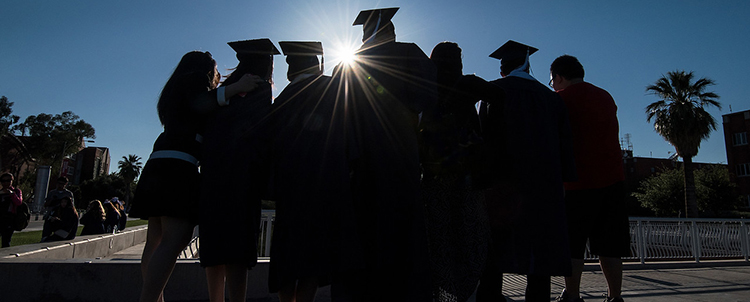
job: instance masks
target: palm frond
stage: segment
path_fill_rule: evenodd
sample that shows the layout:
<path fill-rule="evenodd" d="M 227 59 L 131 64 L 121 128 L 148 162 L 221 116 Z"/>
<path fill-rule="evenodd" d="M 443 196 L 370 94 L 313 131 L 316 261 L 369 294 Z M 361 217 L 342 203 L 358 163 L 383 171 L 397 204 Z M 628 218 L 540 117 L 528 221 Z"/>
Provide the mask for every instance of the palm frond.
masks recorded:
<path fill-rule="evenodd" d="M 653 122 L 655 131 L 673 145 L 680 156 L 685 157 L 691 157 L 696 155 L 701 141 L 707 139 L 712 131 L 716 129 L 716 120 L 705 111 L 705 107 L 713 106 L 721 109 L 721 104 L 716 100 L 720 97 L 715 92 L 706 92 L 707 87 L 716 84 L 713 80 L 706 78 L 701 78 L 693 82 L 695 77 L 694 73 L 677 70 L 668 72 L 651 85 L 646 86 L 646 91 L 661 99 L 646 106 L 646 116 L 649 123 Z"/>

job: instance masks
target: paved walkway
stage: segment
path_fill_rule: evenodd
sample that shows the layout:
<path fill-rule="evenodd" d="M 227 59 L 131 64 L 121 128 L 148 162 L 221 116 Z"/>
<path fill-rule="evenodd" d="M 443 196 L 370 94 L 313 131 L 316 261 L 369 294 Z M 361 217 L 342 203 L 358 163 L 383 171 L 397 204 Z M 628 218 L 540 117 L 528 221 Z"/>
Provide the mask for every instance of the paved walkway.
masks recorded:
<path fill-rule="evenodd" d="M 695 301 L 750 301 L 750 262 L 738 261 L 732 262 L 673 263 L 638 265 L 640 264 L 626 264 L 623 276 L 623 296 L 626 301 L 657 302 L 678 301 L 682 302 Z M 586 301 L 602 301 L 607 289 L 605 279 L 598 267 L 592 265 L 588 265 L 583 275 L 581 288 L 582 296 Z M 525 278 L 521 276 L 510 275 L 504 278 L 504 286 L 505 294 L 513 301 L 523 301 Z M 556 277 L 552 281 L 552 292 L 558 294 L 564 288 L 564 279 Z"/>
<path fill-rule="evenodd" d="M 695 301 L 708 302 L 718 301 L 725 302 L 750 302 L 750 262 L 740 261 L 724 261 L 720 262 L 686 263 L 670 263 L 648 264 L 644 266 L 637 264 L 625 264 L 623 287 L 623 299 L 628 302 L 691 302 Z M 606 291 L 606 285 L 602 274 L 595 265 L 587 265 L 582 277 L 582 297 L 589 302 L 603 302 Z M 508 301 L 524 301 L 525 276 L 507 275 L 504 278 L 504 291 Z M 557 277 L 552 279 L 552 290 L 554 294 L 549 299 L 553 301 L 555 297 L 562 289 L 564 284 L 562 278 Z M 319 291 L 315 302 L 330 302 L 330 287 L 323 287 Z M 278 298 L 258 300 L 247 300 L 254 302 L 276 302 Z M 468 302 L 475 302 L 473 295 Z"/>
<path fill-rule="evenodd" d="M 700 263 L 690 262 L 659 262 L 642 265 L 638 263 L 628 263 L 624 264 L 623 281 L 623 296 L 626 301 L 653 302 L 688 302 L 697 301 L 750 302 L 750 262 L 742 260 L 730 261 L 704 261 Z M 583 273 L 581 288 L 582 298 L 590 302 L 603 302 L 607 289 L 605 279 L 597 264 L 587 264 Z M 504 293 L 510 301 L 524 301 L 525 276 L 514 275 L 504 275 Z M 144 245 L 138 245 L 113 255 L 112 259 L 138 259 Z M 561 277 L 552 277 L 552 293 L 551 300 L 563 290 L 564 282 Z M 330 287 L 323 287 L 319 291 L 315 302 L 330 302 Z M 278 299 L 255 300 L 254 302 L 278 301 Z M 474 296 L 468 302 L 475 302 Z"/>

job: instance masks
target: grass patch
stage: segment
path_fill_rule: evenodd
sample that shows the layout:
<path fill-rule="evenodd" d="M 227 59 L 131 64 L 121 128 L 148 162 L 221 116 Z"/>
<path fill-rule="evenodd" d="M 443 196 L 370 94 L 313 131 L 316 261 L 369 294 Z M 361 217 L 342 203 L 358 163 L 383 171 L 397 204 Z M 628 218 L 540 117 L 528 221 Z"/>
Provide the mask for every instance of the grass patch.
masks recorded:
<path fill-rule="evenodd" d="M 29 244 L 38 243 L 41 241 L 41 237 L 42 231 L 31 231 L 27 232 L 14 232 L 11 238 L 11 246 L 17 246 Z M 145 225 L 149 222 L 146 220 L 129 220 L 126 224 L 126 228 L 136 226 Z M 83 226 L 79 226 L 77 232 L 77 236 L 81 233 Z"/>

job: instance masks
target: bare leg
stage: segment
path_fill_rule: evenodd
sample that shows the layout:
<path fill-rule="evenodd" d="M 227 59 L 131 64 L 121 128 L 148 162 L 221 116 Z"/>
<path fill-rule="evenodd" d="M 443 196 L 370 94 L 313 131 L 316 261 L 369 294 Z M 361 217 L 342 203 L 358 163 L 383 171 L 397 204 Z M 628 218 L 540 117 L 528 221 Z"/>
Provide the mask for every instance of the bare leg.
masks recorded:
<path fill-rule="evenodd" d="M 306 278 L 298 280 L 297 285 L 295 296 L 296 298 L 296 302 L 310 302 L 314 301 L 315 297 L 318 287 L 318 282 L 317 278 Z"/>
<path fill-rule="evenodd" d="M 161 219 L 161 238 L 160 242 L 152 252 L 145 271 L 143 287 L 141 294 L 140 301 L 143 302 L 158 301 L 175 265 L 176 260 L 180 253 L 187 245 L 192 237 L 193 225 L 186 219 L 164 216 L 151 219 Z"/>
<path fill-rule="evenodd" d="M 294 283 L 285 284 L 281 286 L 278 293 L 279 299 L 280 302 L 295 302 L 296 284 L 296 282 L 292 282 Z"/>
<path fill-rule="evenodd" d="M 581 277 L 584 265 L 584 259 L 571 259 L 572 267 L 572 274 L 568 277 L 564 277 L 565 285 L 565 296 L 568 298 L 580 298 L 580 287 Z"/>
<path fill-rule="evenodd" d="M 608 287 L 608 297 L 616 298 L 621 296 L 622 279 L 622 275 L 623 267 L 622 259 L 618 257 L 604 257 L 600 256 L 600 265 L 603 273 L 606 279 Z"/>
<path fill-rule="evenodd" d="M 232 302 L 240 302 L 246 300 L 247 284 L 247 266 L 244 264 L 226 264 L 225 267 L 226 282 L 226 286 L 228 290 L 229 300 Z"/>
<path fill-rule="evenodd" d="M 214 266 L 210 266 L 205 268 L 206 275 L 208 288 L 209 298 L 210 302 L 224 302 L 225 300 L 224 291 L 225 293 L 225 273 L 226 273 L 224 265 L 218 265 Z"/>
<path fill-rule="evenodd" d="M 148 221 L 147 238 L 146 243 L 143 250 L 141 262 L 141 267 L 143 282 L 143 284 L 146 284 L 145 279 L 148 274 L 148 266 L 150 262 L 151 257 L 155 249 L 159 246 L 161 239 L 162 235 L 162 231 L 161 220 L 157 217 L 151 217 Z M 163 302 L 163 297 L 161 293 L 157 301 Z"/>

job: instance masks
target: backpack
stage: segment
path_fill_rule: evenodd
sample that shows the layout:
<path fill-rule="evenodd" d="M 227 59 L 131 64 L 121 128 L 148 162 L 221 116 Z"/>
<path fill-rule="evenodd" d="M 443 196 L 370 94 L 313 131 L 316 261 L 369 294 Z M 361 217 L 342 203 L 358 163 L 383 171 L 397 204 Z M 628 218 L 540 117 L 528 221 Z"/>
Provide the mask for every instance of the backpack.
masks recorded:
<path fill-rule="evenodd" d="M 14 218 L 13 225 L 15 231 L 20 231 L 26 228 L 29 224 L 30 219 L 31 215 L 28 205 L 24 202 L 22 202 L 21 205 L 17 206 L 16 210 L 16 214 Z"/>

